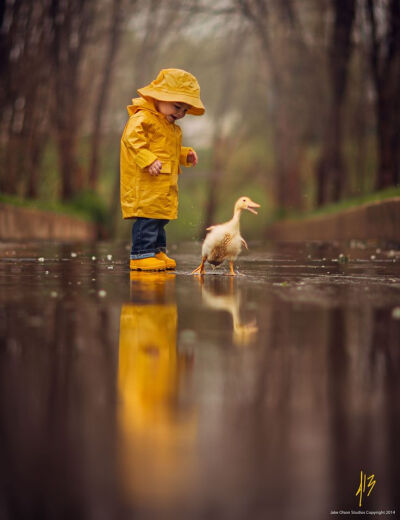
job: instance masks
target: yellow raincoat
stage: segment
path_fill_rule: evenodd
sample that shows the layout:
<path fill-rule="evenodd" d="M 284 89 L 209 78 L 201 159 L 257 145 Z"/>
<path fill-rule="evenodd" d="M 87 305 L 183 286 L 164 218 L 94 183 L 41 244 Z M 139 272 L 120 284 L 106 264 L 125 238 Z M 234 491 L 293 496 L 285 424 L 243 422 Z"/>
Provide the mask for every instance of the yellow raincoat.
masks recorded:
<path fill-rule="evenodd" d="M 181 171 L 180 165 L 191 166 L 187 161 L 187 156 L 191 148 L 181 146 L 182 135 L 180 127 L 167 121 L 164 115 L 156 110 L 154 99 L 166 101 L 181 101 L 189 104 L 193 107 L 187 112 L 199 116 L 205 111 L 200 99 L 200 92 L 197 81 L 190 73 L 176 69 L 166 69 L 161 71 L 155 81 L 138 91 L 142 97 L 133 99 L 131 105 L 127 107 L 130 118 L 125 127 L 121 141 L 121 205 L 124 218 L 142 217 L 171 220 L 177 218 L 178 198 L 178 175 Z M 145 169 L 157 159 L 162 162 L 161 175 L 151 176 Z"/>
<path fill-rule="evenodd" d="M 181 387 L 191 371 L 191 364 L 185 362 L 185 354 L 177 352 L 177 325 L 178 315 L 174 289 L 176 284 L 173 275 L 131 272 L 131 303 L 121 307 L 118 379 L 119 397 L 118 406 L 121 483 L 123 495 L 137 506 L 160 506 L 180 495 L 185 495 L 193 484 L 195 445 L 197 430 L 196 412 L 189 406 L 183 406 L 179 397 L 183 391 Z"/>

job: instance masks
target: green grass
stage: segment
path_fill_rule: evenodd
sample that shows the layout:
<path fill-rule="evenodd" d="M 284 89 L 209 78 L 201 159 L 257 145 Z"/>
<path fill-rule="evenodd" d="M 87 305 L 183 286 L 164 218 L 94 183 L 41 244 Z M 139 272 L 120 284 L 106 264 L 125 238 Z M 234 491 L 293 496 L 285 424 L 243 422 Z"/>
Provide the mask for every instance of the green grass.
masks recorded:
<path fill-rule="evenodd" d="M 333 214 L 353 208 L 369 203 L 380 201 L 396 197 L 400 197 L 400 186 L 398 187 L 392 187 L 372 193 L 358 196 L 343 200 L 336 203 L 329 204 L 306 213 L 302 213 L 292 212 L 285 215 L 284 219 L 291 219 L 302 220 L 311 217 L 328 215 Z"/>
<path fill-rule="evenodd" d="M 96 195 L 89 192 L 83 192 L 72 200 L 70 203 L 64 203 L 52 201 L 48 201 L 25 199 L 13 195 L 0 194 L 0 202 L 18 207 L 35 209 L 53 212 L 59 214 L 67 215 L 87 221 L 99 223 L 105 223 L 107 216 L 106 211 L 102 203 Z"/>

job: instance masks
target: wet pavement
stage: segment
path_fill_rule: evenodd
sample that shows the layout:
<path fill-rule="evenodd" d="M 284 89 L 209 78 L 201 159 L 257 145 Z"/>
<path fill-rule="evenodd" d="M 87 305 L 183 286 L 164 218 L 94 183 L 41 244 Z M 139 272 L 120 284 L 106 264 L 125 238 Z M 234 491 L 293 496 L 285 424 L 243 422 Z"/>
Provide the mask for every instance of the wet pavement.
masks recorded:
<path fill-rule="evenodd" d="M 203 277 L 189 275 L 200 262 L 200 244 L 182 244 L 169 251 L 179 264 L 176 273 L 129 273 L 126 244 L 0 244 L 0 519 L 229 519 L 318 520 L 346 514 L 384 511 L 383 517 L 399 518 L 400 434 L 400 251 L 392 247 L 354 242 L 345 246 L 324 244 L 253 244 L 238 260 L 239 276 L 229 277 L 227 268 L 211 270 Z"/>

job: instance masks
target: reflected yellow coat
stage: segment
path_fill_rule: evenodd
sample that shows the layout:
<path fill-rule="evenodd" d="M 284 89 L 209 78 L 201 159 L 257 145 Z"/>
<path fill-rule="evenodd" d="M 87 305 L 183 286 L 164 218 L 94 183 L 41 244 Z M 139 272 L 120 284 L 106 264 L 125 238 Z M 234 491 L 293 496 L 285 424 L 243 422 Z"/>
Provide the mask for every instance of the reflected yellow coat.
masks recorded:
<path fill-rule="evenodd" d="M 120 455 L 122 491 L 135 506 L 162 506 L 194 486 L 191 479 L 194 463 L 194 450 L 197 428 L 196 416 L 189 407 L 183 407 L 178 403 L 179 389 L 179 372 L 184 371 L 185 365 L 179 366 L 176 344 L 177 324 L 177 305 L 172 304 L 124 304 L 121 310 L 118 381 L 119 393 L 118 409 L 120 436 L 118 447 Z"/>
<path fill-rule="evenodd" d="M 162 114 L 157 111 L 151 99 L 136 98 L 132 100 L 133 104 L 127 107 L 130 117 L 125 127 L 121 141 L 120 171 L 121 175 L 121 205 L 123 218 L 144 217 L 162 219 L 176 219 L 178 206 L 178 175 L 180 171 L 180 164 L 191 166 L 187 161 L 187 156 L 191 148 L 181 146 L 182 133 L 180 127 L 173 123 L 169 123 Z M 156 176 L 150 175 L 146 169 L 151 164 L 158 159 L 163 163 L 160 175 Z"/>

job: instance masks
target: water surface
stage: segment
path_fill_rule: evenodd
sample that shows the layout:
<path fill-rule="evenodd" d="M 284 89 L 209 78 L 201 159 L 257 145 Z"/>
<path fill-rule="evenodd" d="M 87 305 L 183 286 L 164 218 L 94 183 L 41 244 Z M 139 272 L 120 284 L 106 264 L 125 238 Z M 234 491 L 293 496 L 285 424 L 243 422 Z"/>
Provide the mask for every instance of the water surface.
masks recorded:
<path fill-rule="evenodd" d="M 175 245 L 170 252 L 179 265 L 176 273 L 129 273 L 126 244 L 0 244 L 0 518 L 101 519 L 159 518 L 164 519 L 328 519 L 332 510 L 399 510 L 400 251 L 390 247 L 355 242 L 349 245 L 309 244 L 254 244 L 238 259 L 238 277 L 229 277 L 227 268 L 211 270 L 203 277 L 189 275 L 199 262 L 200 244 Z M 359 506 L 360 471 L 374 475 L 375 484 L 368 498 L 368 487 Z"/>

